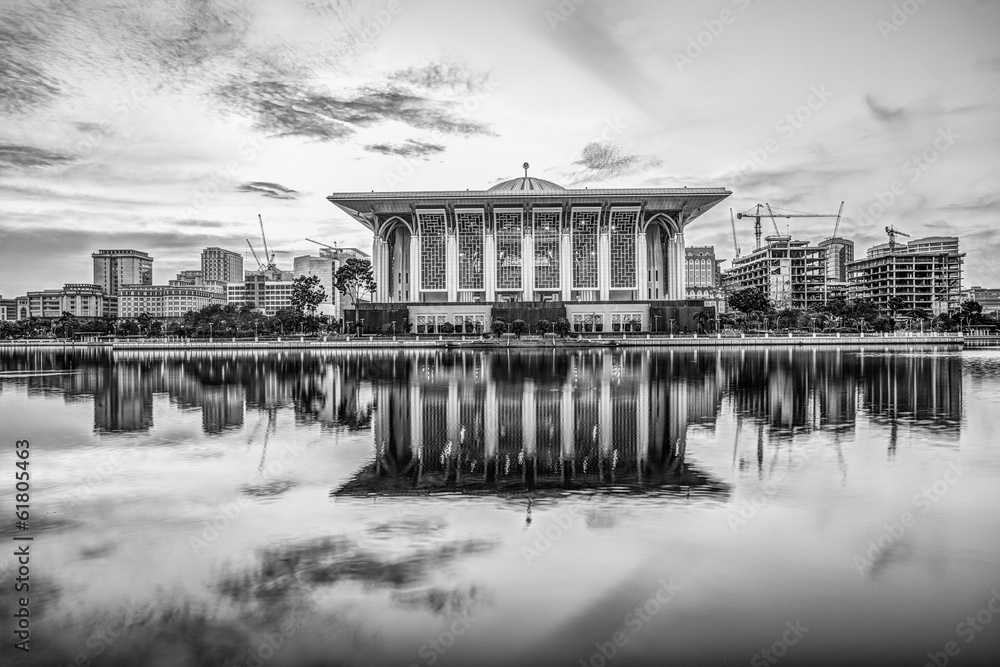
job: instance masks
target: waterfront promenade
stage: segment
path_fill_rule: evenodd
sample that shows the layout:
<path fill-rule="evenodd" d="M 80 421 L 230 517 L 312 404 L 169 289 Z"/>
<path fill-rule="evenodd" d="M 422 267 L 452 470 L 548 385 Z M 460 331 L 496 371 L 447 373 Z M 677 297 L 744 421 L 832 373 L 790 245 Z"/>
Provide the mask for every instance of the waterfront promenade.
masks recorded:
<path fill-rule="evenodd" d="M 0 341 L 0 348 L 53 348 L 129 350 L 294 349 L 433 348 L 463 349 L 530 348 L 701 347 L 781 347 L 796 346 L 887 347 L 910 346 L 1000 346 L 1000 336 L 975 337 L 952 333 L 839 335 L 835 334 L 773 334 L 758 336 L 640 334 L 588 334 L 564 338 L 525 335 L 519 339 L 512 336 L 490 337 L 471 335 L 438 335 L 430 334 L 390 337 L 380 335 L 311 337 L 292 336 L 275 339 L 216 338 L 210 339 L 168 339 L 93 341 L 69 341 L 54 339 Z"/>

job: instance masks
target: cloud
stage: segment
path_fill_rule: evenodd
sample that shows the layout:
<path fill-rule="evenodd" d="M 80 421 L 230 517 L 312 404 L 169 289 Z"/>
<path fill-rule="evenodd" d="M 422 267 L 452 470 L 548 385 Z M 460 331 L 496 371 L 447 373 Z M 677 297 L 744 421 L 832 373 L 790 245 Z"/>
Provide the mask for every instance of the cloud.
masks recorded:
<path fill-rule="evenodd" d="M 236 190 L 240 192 L 251 193 L 257 193 L 269 198 L 280 199 L 297 199 L 299 192 L 276 183 L 266 182 L 249 182 L 238 185 Z"/>
<path fill-rule="evenodd" d="M 346 94 L 323 93 L 302 84 L 259 78 L 232 82 L 218 88 L 218 96 L 224 102 L 254 118 L 259 129 L 278 136 L 297 136 L 322 141 L 342 139 L 354 133 L 356 129 L 388 122 L 399 122 L 415 128 L 462 136 L 493 135 L 492 131 L 483 124 L 468 120 L 450 110 L 446 104 L 395 86 L 367 86 Z"/>
<path fill-rule="evenodd" d="M 54 166 L 67 163 L 75 159 L 71 156 L 36 147 L 30 146 L 7 144 L 0 144 L 0 172 L 6 168 L 23 169 Z"/>
<path fill-rule="evenodd" d="M 871 93 L 865 96 L 865 101 L 869 109 L 878 120 L 887 123 L 898 122 L 906 119 L 906 113 L 904 108 L 891 109 L 878 102 Z"/>
<path fill-rule="evenodd" d="M 659 166 L 662 162 L 657 158 L 652 156 L 630 153 L 618 145 L 608 142 L 592 142 L 583 147 L 580 158 L 573 163 L 582 166 L 583 170 L 573 177 L 572 183 L 579 183 L 587 180 L 608 178 L 635 173 L 644 169 Z"/>
<path fill-rule="evenodd" d="M 486 72 L 476 70 L 464 64 L 451 61 L 436 62 L 420 67 L 413 67 L 391 73 L 388 77 L 390 81 L 404 83 L 428 90 L 463 90 L 469 92 L 480 89 L 488 84 L 490 75 Z"/>
<path fill-rule="evenodd" d="M 369 144 L 364 147 L 366 151 L 387 155 L 397 155 L 403 157 L 416 157 L 425 158 L 430 155 L 442 152 L 447 149 L 443 145 L 411 140 L 407 140 L 402 144 L 390 144 L 386 143 L 378 144 Z"/>
<path fill-rule="evenodd" d="M 60 93 L 60 83 L 38 67 L 38 59 L 33 56 L 42 42 L 38 30 L 14 11 L 8 12 L 6 7 L 4 20 L 0 25 L 0 115 L 14 116 L 28 113 L 34 109 L 51 101 Z"/>

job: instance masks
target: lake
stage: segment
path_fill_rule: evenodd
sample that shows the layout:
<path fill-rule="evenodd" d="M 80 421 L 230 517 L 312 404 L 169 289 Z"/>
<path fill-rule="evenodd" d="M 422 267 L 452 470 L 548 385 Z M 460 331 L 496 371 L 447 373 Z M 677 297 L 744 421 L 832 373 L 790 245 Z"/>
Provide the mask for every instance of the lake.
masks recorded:
<path fill-rule="evenodd" d="M 4 507 L 14 504 L 15 439 L 30 440 L 30 528 L 18 532 L 10 509 L 0 529 L 5 540 L 31 535 L 31 653 L 2 650 L 22 665 L 353 665 L 934 664 L 996 664 L 1000 649 L 1000 350 L 926 346 L 894 350 L 813 348 L 452 351 L 214 351 L 0 350 Z M 0 596 L 8 642 L 18 595 L 6 583 Z M 6 582 L 18 571 L 11 547 L 0 562 Z"/>

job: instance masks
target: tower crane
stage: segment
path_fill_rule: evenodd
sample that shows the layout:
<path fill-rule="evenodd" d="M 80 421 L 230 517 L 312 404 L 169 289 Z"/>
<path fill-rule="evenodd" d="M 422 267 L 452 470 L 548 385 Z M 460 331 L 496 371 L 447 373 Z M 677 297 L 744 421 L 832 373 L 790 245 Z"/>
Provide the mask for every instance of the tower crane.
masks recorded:
<path fill-rule="evenodd" d="M 249 239 L 246 239 L 248 247 L 249 247 L 252 254 L 257 264 L 260 271 L 265 271 L 265 266 L 255 251 Z"/>
<path fill-rule="evenodd" d="M 833 233 L 830 238 L 837 238 L 837 235 L 845 202 L 842 200 L 837 216 Z"/>
<path fill-rule="evenodd" d="M 274 254 L 269 250 L 266 238 L 262 216 L 258 214 L 260 225 L 261 233 L 264 249 L 265 261 L 268 268 L 274 267 Z"/>
<path fill-rule="evenodd" d="M 735 219 L 732 208 L 730 208 L 731 221 L 732 225 L 732 232 L 734 245 L 735 257 L 739 258 L 741 254 L 741 249 L 738 243 L 737 233 L 736 230 Z"/>
<path fill-rule="evenodd" d="M 896 240 L 896 236 L 903 236 L 910 237 L 910 235 L 895 228 L 893 225 L 884 227 L 889 239 L 889 247 L 890 253 L 895 252 Z"/>
<path fill-rule="evenodd" d="M 305 240 L 332 250 L 338 250 L 336 241 L 333 245 L 326 244 L 309 238 L 305 238 Z"/>
<path fill-rule="evenodd" d="M 735 214 L 737 219 L 749 218 L 754 220 L 755 224 L 755 229 L 756 249 L 759 250 L 761 246 L 761 218 L 770 216 L 775 226 L 776 232 L 780 235 L 775 219 L 780 218 L 824 218 L 835 217 L 839 218 L 841 214 L 814 214 L 808 213 L 782 212 L 774 213 L 767 204 L 758 204 L 755 207 L 744 212 Z M 841 208 L 842 213 L 844 203 L 842 201 Z"/>

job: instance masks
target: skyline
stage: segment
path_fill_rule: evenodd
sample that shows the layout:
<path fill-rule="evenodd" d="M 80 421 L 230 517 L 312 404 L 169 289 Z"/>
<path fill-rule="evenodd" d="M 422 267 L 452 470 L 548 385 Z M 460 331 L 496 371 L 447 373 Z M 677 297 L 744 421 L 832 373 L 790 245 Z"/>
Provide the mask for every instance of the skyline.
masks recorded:
<path fill-rule="evenodd" d="M 158 284 L 195 265 L 202 247 L 217 246 L 244 253 L 245 237 L 258 244 L 260 212 L 280 267 L 317 250 L 305 237 L 370 251 L 369 233 L 324 199 L 333 192 L 484 189 L 521 173 L 521 162 L 531 162 L 530 174 L 569 187 L 727 187 L 734 194 L 688 228 L 688 245 L 714 245 L 720 258 L 734 256 L 727 207 L 743 212 L 759 201 L 790 209 L 828 214 L 847 201 L 840 233 L 862 250 L 885 241 L 884 226 L 892 224 L 914 237 L 958 235 L 967 254 L 963 286 L 1000 284 L 1000 236 L 992 230 L 1000 199 L 990 176 L 1000 164 L 995 116 L 1000 104 L 1000 47 L 990 39 L 1000 7 L 978 0 L 952 3 L 884 2 L 842 5 L 738 0 L 669 8 L 650 2 L 476 2 L 474 11 L 456 0 L 329 1 L 165 0 L 122 9 L 102 0 L 69 4 L 55 2 L 5 3 L 6 22 L 0 31 L 0 293 L 7 298 L 90 278 L 89 254 L 101 248 L 133 248 L 153 255 Z M 816 243 L 831 234 L 834 221 L 792 222 L 791 234 Z M 752 247 L 752 222 L 737 223 L 743 253 Z"/>

